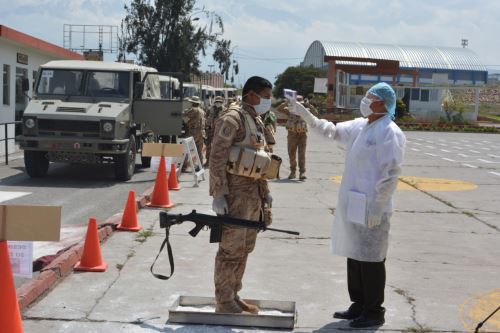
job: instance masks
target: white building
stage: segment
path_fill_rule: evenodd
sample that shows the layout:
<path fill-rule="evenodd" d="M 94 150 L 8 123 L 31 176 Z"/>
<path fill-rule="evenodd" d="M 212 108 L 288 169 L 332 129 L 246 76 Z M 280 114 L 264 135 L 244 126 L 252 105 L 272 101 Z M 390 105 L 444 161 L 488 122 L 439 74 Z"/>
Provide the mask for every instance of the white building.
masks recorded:
<path fill-rule="evenodd" d="M 39 66 L 49 61 L 65 59 L 83 60 L 83 56 L 63 48 L 5 26 L 0 24 L 0 69 L 2 74 L 0 78 L 0 154 L 4 156 L 5 150 L 5 142 L 1 141 L 5 138 L 5 125 L 1 124 L 19 121 L 32 94 Z M 14 124 L 8 124 L 8 137 L 13 138 L 15 134 Z M 25 77 L 29 80 L 29 91 L 23 92 L 22 82 Z M 9 153 L 14 151 L 14 140 L 9 140 Z"/>
<path fill-rule="evenodd" d="M 478 112 L 480 90 L 488 81 L 488 71 L 475 52 L 467 48 L 422 46 L 364 43 L 315 41 L 309 46 L 301 66 L 310 66 L 326 70 L 328 79 L 318 87 L 326 91 L 330 109 L 351 110 L 356 114 L 360 101 L 370 86 L 378 82 L 387 82 L 394 87 L 399 98 L 403 100 L 414 117 L 423 121 L 431 121 L 438 120 L 444 116 L 441 106 L 444 97 L 454 93 L 459 94 L 461 90 L 474 90 L 476 95 L 474 103 L 468 106 L 462 116 L 469 121 L 476 121 Z"/>

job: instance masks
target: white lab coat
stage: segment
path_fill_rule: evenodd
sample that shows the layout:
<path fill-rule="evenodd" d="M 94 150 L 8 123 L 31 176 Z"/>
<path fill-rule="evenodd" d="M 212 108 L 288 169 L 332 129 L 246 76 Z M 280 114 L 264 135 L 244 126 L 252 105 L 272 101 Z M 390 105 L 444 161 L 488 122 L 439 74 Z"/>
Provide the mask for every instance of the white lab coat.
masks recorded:
<path fill-rule="evenodd" d="M 404 134 L 388 115 L 368 124 L 368 119 L 360 118 L 350 121 L 338 123 L 333 132 L 333 126 L 315 126 L 317 131 L 346 147 L 345 169 L 342 178 L 332 231 L 332 253 L 361 261 L 380 262 L 386 258 L 390 224 L 389 220 L 392 212 L 392 195 L 396 188 L 403 160 L 406 139 Z M 350 191 L 366 195 L 366 215 L 364 224 L 354 223 L 348 217 L 348 210 Z M 366 225 L 366 219 L 368 215 L 377 211 L 382 215 L 382 223 L 371 230 Z M 326 124 L 322 119 L 322 125 Z M 359 207 L 362 211 L 365 207 Z"/>

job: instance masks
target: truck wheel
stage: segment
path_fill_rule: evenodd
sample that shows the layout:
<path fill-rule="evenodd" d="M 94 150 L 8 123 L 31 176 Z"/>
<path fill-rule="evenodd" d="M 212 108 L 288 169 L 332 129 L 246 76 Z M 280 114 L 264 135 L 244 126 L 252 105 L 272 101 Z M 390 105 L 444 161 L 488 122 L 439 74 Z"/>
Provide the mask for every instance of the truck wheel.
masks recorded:
<path fill-rule="evenodd" d="M 142 167 L 145 168 L 149 168 L 151 164 L 151 157 L 143 157 L 141 156 Z"/>
<path fill-rule="evenodd" d="M 30 151 L 24 150 L 24 157 L 25 167 L 26 171 L 30 177 L 34 178 L 43 177 L 47 174 L 49 166 L 49 161 L 46 157 L 47 151 Z"/>
<path fill-rule="evenodd" d="M 135 136 L 130 136 L 128 148 L 125 154 L 116 155 L 114 158 L 115 172 L 115 176 L 117 180 L 126 181 L 131 179 L 135 171 L 136 146 L 135 140 Z"/>

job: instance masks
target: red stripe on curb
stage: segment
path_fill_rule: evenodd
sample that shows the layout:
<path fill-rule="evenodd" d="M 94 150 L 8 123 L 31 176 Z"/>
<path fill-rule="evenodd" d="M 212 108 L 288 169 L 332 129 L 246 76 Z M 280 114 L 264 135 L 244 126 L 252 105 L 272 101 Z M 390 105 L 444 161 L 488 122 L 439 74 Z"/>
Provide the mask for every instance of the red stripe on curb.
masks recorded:
<path fill-rule="evenodd" d="M 60 255 L 48 265 L 42 269 L 39 276 L 21 285 L 16 291 L 20 310 L 24 310 L 40 297 L 51 289 L 68 275 L 73 272 L 73 267 L 81 258 L 83 250 L 84 238 L 79 243 Z M 100 243 L 113 234 L 115 228 L 121 221 L 122 213 L 118 213 L 108 218 L 99 228 L 98 232 Z M 138 210 L 144 208 L 149 201 L 153 188 L 153 186 L 142 194 L 137 200 Z"/>

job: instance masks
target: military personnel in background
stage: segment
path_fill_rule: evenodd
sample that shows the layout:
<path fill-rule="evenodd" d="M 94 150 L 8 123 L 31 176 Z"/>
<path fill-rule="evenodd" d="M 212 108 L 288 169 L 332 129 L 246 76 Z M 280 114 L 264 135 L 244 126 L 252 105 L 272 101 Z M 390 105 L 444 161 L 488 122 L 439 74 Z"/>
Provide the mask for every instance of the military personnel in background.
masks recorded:
<path fill-rule="evenodd" d="M 248 79 L 244 86 L 242 106 L 232 106 L 216 120 L 210 159 L 210 194 L 213 198 L 212 208 L 216 214 L 256 221 L 261 219 L 261 211 L 266 207 L 270 209 L 272 201 L 267 182 L 259 168 L 245 168 L 248 160 L 260 158 L 270 158 L 269 154 L 265 152 L 266 141 L 264 135 L 264 125 L 258 116 L 263 114 L 270 109 L 272 84 L 266 79 L 255 76 Z M 246 302 L 237 295 L 242 288 L 242 282 L 248 255 L 253 251 L 257 236 L 257 230 L 236 227 L 224 226 L 218 252 L 216 256 L 214 273 L 216 308 L 216 312 L 223 313 L 258 313 L 259 308 Z"/>
<path fill-rule="evenodd" d="M 273 148 L 276 143 L 275 138 L 277 127 L 277 118 L 273 111 L 269 110 L 269 111 L 264 114 L 265 115 L 260 116 L 265 127 L 265 136 L 268 148 L 268 151 L 272 153 L 273 152 Z"/>
<path fill-rule="evenodd" d="M 224 103 L 224 98 L 221 96 L 217 96 L 214 101 L 214 105 L 210 108 L 208 113 L 206 116 L 206 123 L 205 128 L 207 140 L 206 143 L 206 164 L 209 165 L 209 160 L 211 148 L 211 144 L 213 139 L 215 122 L 225 108 Z"/>
<path fill-rule="evenodd" d="M 316 107 L 311 103 L 310 102 L 308 98 L 305 98 L 304 101 L 303 105 L 312 113 L 315 115 L 317 115 L 319 114 Z"/>
<path fill-rule="evenodd" d="M 204 110 L 200 106 L 200 98 L 197 96 L 193 96 L 187 99 L 192 104 L 190 108 L 184 110 L 182 114 L 182 119 L 184 124 L 185 132 L 186 130 L 185 136 L 188 137 L 192 136 L 195 142 L 198 152 L 200 159 L 200 161 L 203 165 L 203 148 L 205 133 L 205 114 Z"/>
<path fill-rule="evenodd" d="M 306 162 L 306 157 L 307 131 L 308 131 L 307 124 L 300 116 L 290 113 L 286 101 L 278 106 L 277 111 L 288 116 L 286 124 L 286 128 L 288 132 L 287 141 L 288 151 L 291 171 L 288 179 L 296 179 L 297 159 L 297 149 L 298 151 L 299 180 L 304 180 L 307 178 L 305 174 L 306 170 L 305 166 Z M 303 103 L 304 101 L 302 96 L 297 95 L 297 101 Z M 316 116 L 319 116 L 315 109 L 310 109 L 308 110 Z"/>

